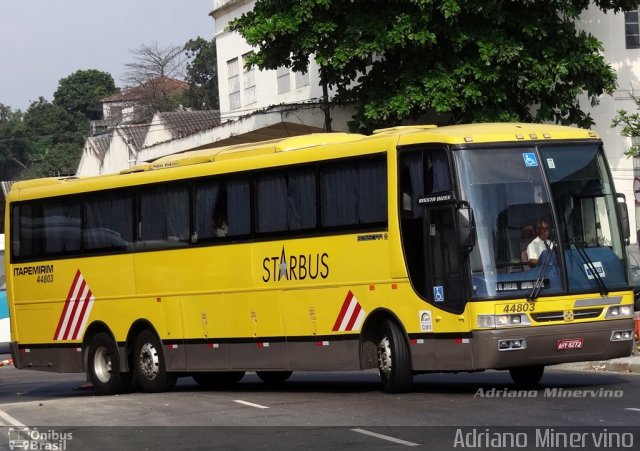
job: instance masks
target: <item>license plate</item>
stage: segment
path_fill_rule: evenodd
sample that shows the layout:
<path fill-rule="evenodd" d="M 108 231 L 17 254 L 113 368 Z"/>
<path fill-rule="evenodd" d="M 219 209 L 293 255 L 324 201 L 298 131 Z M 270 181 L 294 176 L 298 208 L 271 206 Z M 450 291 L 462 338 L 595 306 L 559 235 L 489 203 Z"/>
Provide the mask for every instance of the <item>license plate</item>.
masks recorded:
<path fill-rule="evenodd" d="M 558 340 L 557 345 L 557 350 L 567 350 L 582 349 L 584 341 L 584 338 L 572 338 L 570 339 L 562 339 Z"/>

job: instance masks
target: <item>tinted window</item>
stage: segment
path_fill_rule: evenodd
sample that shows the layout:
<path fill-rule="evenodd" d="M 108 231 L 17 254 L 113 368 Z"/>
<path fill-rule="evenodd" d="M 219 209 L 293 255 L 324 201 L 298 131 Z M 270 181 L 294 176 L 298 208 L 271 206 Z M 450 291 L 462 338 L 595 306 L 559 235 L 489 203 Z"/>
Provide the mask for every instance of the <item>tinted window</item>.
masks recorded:
<path fill-rule="evenodd" d="M 14 232 L 19 232 L 20 246 L 14 249 L 14 256 L 29 258 L 33 256 L 53 256 L 68 253 L 78 253 L 81 249 L 81 226 L 80 203 L 73 199 L 53 199 L 44 201 L 22 204 L 17 209 L 17 231 L 14 227 Z"/>
<path fill-rule="evenodd" d="M 165 246 L 176 246 L 189 241 L 189 193 L 186 185 L 180 184 L 158 185 L 145 188 L 140 191 L 139 201 L 140 217 L 138 242 L 142 247 Z"/>
<path fill-rule="evenodd" d="M 327 227 L 378 223 L 386 221 L 387 205 L 387 186 L 385 161 L 382 157 L 377 159 L 355 160 L 325 166 L 321 168 L 321 204 L 322 226 Z"/>
<path fill-rule="evenodd" d="M 125 250 L 130 249 L 133 239 L 133 202 L 131 192 L 114 192 L 89 194 L 85 198 L 84 246 L 87 251 L 112 250 Z"/>
<path fill-rule="evenodd" d="M 257 233 L 305 230 L 316 228 L 317 219 L 316 198 L 316 176 L 313 168 L 307 169 L 297 169 L 286 172 L 280 171 L 260 174 L 256 180 L 256 201 Z"/>
<path fill-rule="evenodd" d="M 239 179 L 218 180 L 214 179 L 195 185 L 194 194 L 194 209 L 195 217 L 194 232 L 192 236 L 192 242 L 223 238 L 229 236 L 238 236 L 247 235 L 251 232 L 250 221 L 250 185 L 247 177 Z"/>

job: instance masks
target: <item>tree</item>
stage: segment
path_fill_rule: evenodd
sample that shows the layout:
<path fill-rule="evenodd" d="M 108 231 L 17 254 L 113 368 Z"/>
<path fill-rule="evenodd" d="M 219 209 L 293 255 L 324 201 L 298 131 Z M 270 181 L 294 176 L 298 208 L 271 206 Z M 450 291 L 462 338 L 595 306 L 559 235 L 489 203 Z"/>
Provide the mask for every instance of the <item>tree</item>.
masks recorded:
<path fill-rule="evenodd" d="M 31 141 L 27 167 L 20 177 L 29 178 L 70 175 L 75 173 L 83 148 L 85 137 L 88 136 L 89 128 L 88 122 L 84 116 L 77 112 L 70 112 L 58 105 L 53 104 L 40 97 L 38 101 L 32 103 L 23 117 L 25 136 Z"/>
<path fill-rule="evenodd" d="M 184 99 L 184 106 L 199 110 L 204 110 L 219 109 L 219 97 L 217 71 L 217 56 L 215 40 L 208 41 L 198 36 L 196 39 L 189 40 L 184 47 L 187 60 L 186 69 L 186 80 L 190 86 L 189 90 L 185 92 Z"/>
<path fill-rule="evenodd" d="M 117 90 L 112 76 L 108 73 L 92 69 L 90 70 L 80 70 L 75 72 L 69 76 L 60 80 L 58 87 L 54 94 L 53 104 L 61 107 L 70 112 L 77 112 L 82 114 L 89 120 L 97 120 L 102 118 L 102 106 L 100 100 L 116 92 Z"/>
<path fill-rule="evenodd" d="M 26 169 L 31 143 L 25 133 L 25 129 L 23 121 L 23 114 L 20 110 L 13 112 L 11 108 L 0 103 L 0 180 L 14 180 L 18 178 L 20 172 Z"/>
<path fill-rule="evenodd" d="M 158 42 L 154 42 L 150 45 L 142 44 L 139 48 L 129 51 L 133 56 L 134 62 L 125 64 L 127 70 L 123 78 L 123 80 L 128 87 L 137 87 L 145 84 L 153 80 L 164 77 L 179 79 L 183 78 L 184 70 L 184 57 L 183 48 L 178 46 L 169 46 L 164 48 L 159 46 Z"/>
<path fill-rule="evenodd" d="M 143 45 L 131 51 L 135 61 L 124 65 L 128 69 L 123 79 L 127 86 L 127 90 L 133 103 L 137 106 L 142 120 L 150 120 L 155 111 L 173 111 L 179 106 L 182 94 L 188 89 L 187 83 L 182 81 L 184 70 L 184 52 L 183 47 L 171 46 L 165 48 L 159 47 L 158 42 L 148 45 Z"/>
<path fill-rule="evenodd" d="M 631 113 L 623 109 L 620 109 L 612 120 L 611 127 L 614 128 L 622 125 L 620 132 L 621 136 L 627 137 L 631 138 L 632 145 L 623 153 L 629 157 L 640 157 L 640 111 L 636 110 L 635 112 Z M 635 102 L 636 106 L 640 107 L 640 99 L 632 93 L 629 93 L 631 99 Z"/>
<path fill-rule="evenodd" d="M 600 54 L 601 44 L 594 37 L 576 29 L 575 20 L 590 4 L 584 0 L 388 0 L 257 0 L 254 9 L 229 23 L 229 29 L 240 33 L 257 51 L 249 61 L 263 70 L 286 66 L 296 71 L 305 71 L 311 55 L 319 65 L 323 81 L 337 89 L 336 101 L 352 102 L 358 109 L 351 127 L 363 131 L 398 124 L 405 119 L 418 119 L 426 113 L 437 113 L 440 121 L 449 123 L 500 120 L 547 121 L 588 126 L 594 122 L 578 102 L 577 96 L 585 91 L 591 103 L 596 103 L 599 95 L 615 88 L 615 73 Z M 594 0 L 599 9 L 618 11 L 638 8 L 638 0 Z"/>

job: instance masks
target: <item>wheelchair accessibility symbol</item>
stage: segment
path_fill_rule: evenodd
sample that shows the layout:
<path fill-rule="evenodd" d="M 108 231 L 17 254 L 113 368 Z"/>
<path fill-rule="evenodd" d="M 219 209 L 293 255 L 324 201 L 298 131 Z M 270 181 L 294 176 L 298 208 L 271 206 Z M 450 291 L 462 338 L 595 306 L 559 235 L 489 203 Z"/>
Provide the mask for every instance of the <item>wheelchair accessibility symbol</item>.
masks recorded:
<path fill-rule="evenodd" d="M 538 165 L 537 157 L 535 153 L 522 153 L 524 161 L 526 167 L 537 167 Z"/>
<path fill-rule="evenodd" d="M 434 286 L 433 290 L 435 303 L 436 302 L 444 302 L 444 291 L 443 286 Z"/>

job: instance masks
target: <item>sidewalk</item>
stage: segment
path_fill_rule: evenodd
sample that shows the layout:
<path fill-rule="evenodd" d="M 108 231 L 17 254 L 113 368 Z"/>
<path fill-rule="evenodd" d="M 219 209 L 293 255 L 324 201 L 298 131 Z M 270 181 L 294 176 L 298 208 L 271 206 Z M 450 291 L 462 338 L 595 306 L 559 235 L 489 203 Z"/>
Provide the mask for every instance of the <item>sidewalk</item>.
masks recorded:
<path fill-rule="evenodd" d="M 640 373 L 640 355 L 636 351 L 633 356 L 602 361 L 592 361 L 561 364 L 554 367 L 575 370 L 583 370 L 605 372 L 638 373 Z"/>

